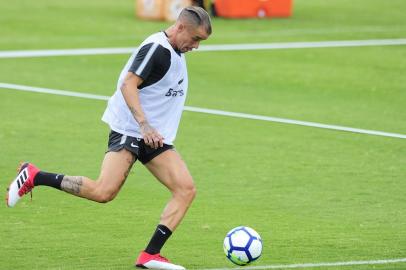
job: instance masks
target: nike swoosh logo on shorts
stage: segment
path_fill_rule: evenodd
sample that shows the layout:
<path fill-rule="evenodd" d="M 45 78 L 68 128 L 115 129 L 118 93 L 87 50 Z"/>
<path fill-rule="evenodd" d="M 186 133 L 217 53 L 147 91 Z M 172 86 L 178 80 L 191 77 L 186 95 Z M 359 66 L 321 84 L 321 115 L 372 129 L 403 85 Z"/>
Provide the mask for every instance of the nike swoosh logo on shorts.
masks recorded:
<path fill-rule="evenodd" d="M 139 148 L 139 146 L 133 143 L 131 143 L 130 146 L 135 148 Z"/>

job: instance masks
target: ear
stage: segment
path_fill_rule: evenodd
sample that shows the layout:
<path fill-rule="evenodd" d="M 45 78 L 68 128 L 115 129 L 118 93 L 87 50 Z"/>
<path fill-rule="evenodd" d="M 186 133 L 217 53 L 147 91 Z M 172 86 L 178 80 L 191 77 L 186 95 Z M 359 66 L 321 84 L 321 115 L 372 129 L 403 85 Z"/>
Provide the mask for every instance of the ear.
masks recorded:
<path fill-rule="evenodd" d="M 187 27 L 182 23 L 181 22 L 179 23 L 177 29 L 178 27 L 178 32 L 181 32 Z"/>

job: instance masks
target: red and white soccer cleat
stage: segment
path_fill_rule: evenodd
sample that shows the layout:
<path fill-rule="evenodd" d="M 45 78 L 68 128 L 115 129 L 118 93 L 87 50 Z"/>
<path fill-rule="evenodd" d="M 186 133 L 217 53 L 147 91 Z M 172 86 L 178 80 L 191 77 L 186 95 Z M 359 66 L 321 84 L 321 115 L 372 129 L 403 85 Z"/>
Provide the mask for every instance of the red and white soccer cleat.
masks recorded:
<path fill-rule="evenodd" d="M 22 196 L 31 191 L 34 187 L 34 179 L 37 174 L 40 170 L 30 163 L 22 163 L 17 170 L 18 174 L 16 178 L 12 182 L 7 190 L 6 202 L 8 207 L 13 207 L 19 200 Z"/>
<path fill-rule="evenodd" d="M 173 264 L 169 262 L 169 260 L 159 254 L 152 255 L 144 251 L 142 251 L 139 256 L 135 264 L 136 267 L 147 269 L 169 270 L 184 270 L 186 269 L 182 266 Z"/>

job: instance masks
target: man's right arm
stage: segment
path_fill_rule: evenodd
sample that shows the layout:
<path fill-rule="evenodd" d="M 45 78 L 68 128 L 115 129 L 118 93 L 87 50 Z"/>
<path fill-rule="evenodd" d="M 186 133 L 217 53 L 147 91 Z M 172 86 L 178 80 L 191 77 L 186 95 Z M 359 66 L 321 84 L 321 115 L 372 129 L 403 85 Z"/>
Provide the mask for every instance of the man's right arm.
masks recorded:
<path fill-rule="evenodd" d="M 140 127 L 143 138 L 146 144 L 153 148 L 163 147 L 163 137 L 151 126 L 149 124 L 142 109 L 139 99 L 138 91 L 139 91 L 138 87 L 143 81 L 143 79 L 131 72 L 128 72 L 120 89 L 122 93 L 128 107 L 135 120 L 136 120 Z"/>

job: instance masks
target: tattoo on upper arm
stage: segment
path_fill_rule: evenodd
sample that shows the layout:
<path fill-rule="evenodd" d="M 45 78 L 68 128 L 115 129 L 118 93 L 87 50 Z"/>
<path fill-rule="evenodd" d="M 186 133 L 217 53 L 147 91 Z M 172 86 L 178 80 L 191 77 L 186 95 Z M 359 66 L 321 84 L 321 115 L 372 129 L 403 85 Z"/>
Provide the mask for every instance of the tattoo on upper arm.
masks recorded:
<path fill-rule="evenodd" d="M 69 193 L 74 194 L 79 194 L 81 190 L 81 188 L 83 184 L 83 180 L 81 176 L 64 176 L 64 177 L 61 183 L 61 189 Z"/>

